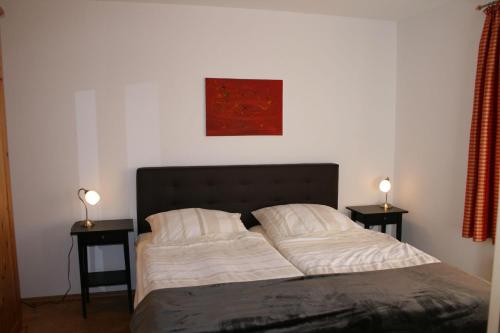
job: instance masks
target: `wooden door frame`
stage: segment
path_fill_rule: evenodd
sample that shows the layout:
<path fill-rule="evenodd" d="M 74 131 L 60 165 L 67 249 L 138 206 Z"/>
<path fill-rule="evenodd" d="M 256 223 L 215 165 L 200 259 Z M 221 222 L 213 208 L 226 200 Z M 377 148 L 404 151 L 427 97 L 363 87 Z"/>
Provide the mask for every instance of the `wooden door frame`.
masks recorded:
<path fill-rule="evenodd" d="M 4 84 L 3 65 L 2 46 L 0 40 L 0 144 L 2 147 L 3 156 L 0 156 L 0 161 L 3 165 L 2 170 L 3 168 L 6 189 L 0 189 L 6 191 L 7 207 L 7 215 L 8 233 L 9 245 L 6 250 L 6 255 L 10 257 L 12 274 L 14 294 L 14 304 L 8 304 L 9 308 L 13 308 L 19 315 L 13 318 L 14 322 L 9 333 L 16 333 L 21 331 L 22 327 L 22 311 L 20 294 L 17 256 L 13 216 L 13 211 L 11 187 L 10 172 L 8 148 L 7 127 L 5 105 Z M 4 16 L 4 10 L 0 5 L 0 17 Z"/>

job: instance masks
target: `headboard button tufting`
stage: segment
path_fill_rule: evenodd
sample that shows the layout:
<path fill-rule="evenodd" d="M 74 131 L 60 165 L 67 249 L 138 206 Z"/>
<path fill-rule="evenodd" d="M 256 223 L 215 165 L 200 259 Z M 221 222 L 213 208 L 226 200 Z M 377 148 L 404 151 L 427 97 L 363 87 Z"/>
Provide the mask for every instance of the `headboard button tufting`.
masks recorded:
<path fill-rule="evenodd" d="M 338 184 L 338 164 L 285 164 L 283 165 L 212 166 L 180 167 L 163 167 L 143 168 L 137 169 L 137 211 L 138 233 L 150 232 L 150 226 L 144 219 L 151 214 L 177 209 L 200 207 L 208 207 L 242 214 L 242 221 L 248 228 L 259 223 L 251 214 L 252 210 L 279 204 L 295 203 L 299 200 L 327 205 L 337 208 Z"/>

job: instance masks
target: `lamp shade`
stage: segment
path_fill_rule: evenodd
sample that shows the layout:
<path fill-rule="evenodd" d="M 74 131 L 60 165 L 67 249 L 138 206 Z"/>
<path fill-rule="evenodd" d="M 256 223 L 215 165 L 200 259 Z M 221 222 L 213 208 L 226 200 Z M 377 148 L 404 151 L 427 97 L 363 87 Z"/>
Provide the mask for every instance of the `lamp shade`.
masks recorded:
<path fill-rule="evenodd" d="M 100 196 L 96 191 L 90 190 L 85 193 L 85 201 L 92 206 L 97 204 L 100 200 Z"/>
<path fill-rule="evenodd" d="M 390 191 L 391 189 L 391 184 L 389 178 L 387 177 L 380 182 L 379 187 L 380 191 L 386 193 Z"/>

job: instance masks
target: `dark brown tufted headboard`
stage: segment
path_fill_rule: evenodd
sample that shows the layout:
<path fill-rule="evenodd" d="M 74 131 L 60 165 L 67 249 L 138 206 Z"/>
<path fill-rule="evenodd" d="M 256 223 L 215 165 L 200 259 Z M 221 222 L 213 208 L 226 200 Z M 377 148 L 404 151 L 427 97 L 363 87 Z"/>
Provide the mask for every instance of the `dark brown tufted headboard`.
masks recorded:
<path fill-rule="evenodd" d="M 244 224 L 248 227 L 259 224 L 251 214 L 252 210 L 274 205 L 292 203 L 316 203 L 338 208 L 338 180 L 339 166 L 335 164 L 285 164 L 278 165 L 195 166 L 183 167 L 160 167 L 138 168 L 137 173 L 137 205 L 138 233 L 150 232 L 150 225 L 144 220 L 149 215 L 169 210 L 195 207 L 228 211 L 241 213 Z"/>

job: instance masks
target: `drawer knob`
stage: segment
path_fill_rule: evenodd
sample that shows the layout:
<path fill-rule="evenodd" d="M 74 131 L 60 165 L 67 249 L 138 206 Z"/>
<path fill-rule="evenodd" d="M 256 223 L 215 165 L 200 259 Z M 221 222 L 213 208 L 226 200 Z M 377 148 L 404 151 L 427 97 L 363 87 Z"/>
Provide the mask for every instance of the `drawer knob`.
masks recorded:
<path fill-rule="evenodd" d="M 103 235 L 101 235 L 101 239 L 104 240 L 105 236 Z"/>

